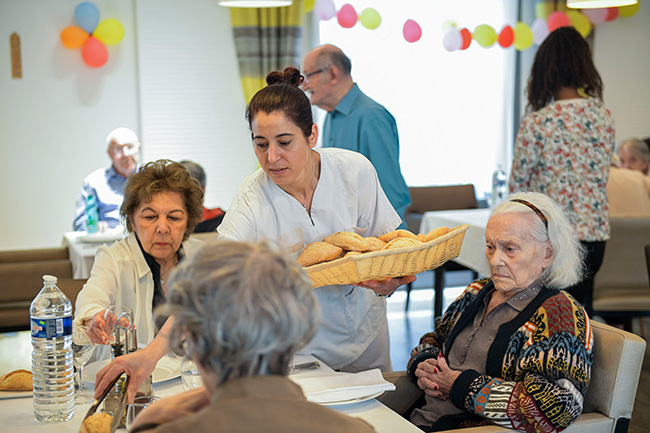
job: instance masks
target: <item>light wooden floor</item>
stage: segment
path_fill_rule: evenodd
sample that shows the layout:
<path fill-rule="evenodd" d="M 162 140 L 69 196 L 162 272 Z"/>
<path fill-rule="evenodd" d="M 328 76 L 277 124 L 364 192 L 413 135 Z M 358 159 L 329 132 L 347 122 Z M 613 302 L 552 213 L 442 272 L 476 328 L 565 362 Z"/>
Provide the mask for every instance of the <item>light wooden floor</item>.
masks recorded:
<path fill-rule="evenodd" d="M 405 290 L 401 287 L 388 301 L 388 321 L 391 339 L 391 358 L 394 371 L 404 370 L 408 361 L 411 349 L 417 345 L 420 336 L 432 329 L 433 288 L 431 288 L 433 280 L 432 272 L 427 272 L 419 275 L 416 287 L 411 293 L 411 299 L 408 313 L 404 313 L 404 308 L 406 296 Z M 628 433 L 650 433 L 650 348 L 646 346 L 646 354 L 637 392 L 634 409 L 629 428 Z M 448 274 L 448 289 L 445 289 L 444 309 L 461 293 L 472 274 L 457 271 L 456 275 Z M 644 323 L 644 329 L 646 338 L 650 337 L 650 318 L 645 318 Z M 636 318 L 633 322 L 633 332 L 640 336 L 640 321 Z"/>

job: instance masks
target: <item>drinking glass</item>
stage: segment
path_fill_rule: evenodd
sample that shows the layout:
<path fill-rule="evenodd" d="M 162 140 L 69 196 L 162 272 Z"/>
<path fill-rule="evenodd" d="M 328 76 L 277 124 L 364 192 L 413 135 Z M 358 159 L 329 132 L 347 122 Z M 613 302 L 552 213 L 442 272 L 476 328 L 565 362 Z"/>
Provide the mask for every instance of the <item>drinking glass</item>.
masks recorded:
<path fill-rule="evenodd" d="M 203 383 L 197 366 L 195 362 L 186 356 L 184 356 L 181 365 L 181 377 L 183 382 L 183 386 L 186 391 L 202 387 Z"/>
<path fill-rule="evenodd" d="M 121 305 L 112 305 L 105 309 L 104 318 L 106 325 L 107 333 L 108 333 L 111 344 L 124 344 L 127 336 L 127 330 L 134 327 L 133 312 L 131 308 Z M 119 329 L 117 337 L 118 341 L 115 341 L 116 336 L 114 333 L 115 328 L 119 323 Z"/>
<path fill-rule="evenodd" d="M 72 339 L 73 361 L 75 372 L 75 402 L 78 404 L 84 404 L 94 400 L 94 393 L 88 391 L 84 391 L 84 386 L 82 374 L 83 368 L 92 355 L 93 350 L 95 346 L 91 338 L 88 333 L 89 328 L 84 326 L 74 326 L 72 334 Z"/>
<path fill-rule="evenodd" d="M 139 395 L 141 396 L 136 396 L 133 403 L 127 406 L 126 417 L 126 427 L 129 432 L 132 425 L 139 413 L 151 404 L 160 399 L 156 396 Z"/>

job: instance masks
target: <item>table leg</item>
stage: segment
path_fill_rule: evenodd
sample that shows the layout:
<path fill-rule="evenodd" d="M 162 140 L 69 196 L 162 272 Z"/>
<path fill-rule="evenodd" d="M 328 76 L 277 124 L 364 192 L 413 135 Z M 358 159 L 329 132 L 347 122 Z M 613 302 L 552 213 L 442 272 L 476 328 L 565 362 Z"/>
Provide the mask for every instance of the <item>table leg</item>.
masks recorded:
<path fill-rule="evenodd" d="M 439 267 L 434 270 L 434 319 L 442 315 L 443 304 L 444 280 L 444 271 L 443 267 Z"/>

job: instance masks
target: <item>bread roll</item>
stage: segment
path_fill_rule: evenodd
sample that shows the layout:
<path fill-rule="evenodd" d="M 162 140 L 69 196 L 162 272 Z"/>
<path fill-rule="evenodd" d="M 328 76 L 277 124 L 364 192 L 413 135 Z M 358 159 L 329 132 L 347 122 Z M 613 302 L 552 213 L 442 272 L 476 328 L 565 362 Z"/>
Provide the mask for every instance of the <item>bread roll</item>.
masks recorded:
<path fill-rule="evenodd" d="M 28 391 L 32 390 L 32 373 L 33 372 L 21 369 L 20 370 L 16 370 L 6 374 L 0 378 L 0 391 Z"/>
<path fill-rule="evenodd" d="M 412 247 L 417 246 L 423 243 L 418 240 L 409 238 L 399 237 L 392 240 L 386 244 L 383 248 L 383 250 L 390 249 L 399 248 Z"/>
<path fill-rule="evenodd" d="M 326 242 L 315 242 L 308 245 L 303 251 L 297 261 L 298 264 L 304 267 L 312 266 L 312 265 L 336 259 L 341 254 L 344 249 Z"/>
<path fill-rule="evenodd" d="M 379 239 L 385 242 L 389 242 L 396 238 L 408 238 L 412 239 L 417 240 L 417 236 L 413 233 L 407 230 L 403 229 L 398 229 L 387 233 L 379 237 Z"/>
<path fill-rule="evenodd" d="M 441 227 L 433 229 L 426 234 L 425 238 L 425 242 L 428 242 L 440 236 L 447 234 L 450 230 L 448 227 Z"/>
<path fill-rule="evenodd" d="M 110 429 L 111 425 L 112 417 L 110 414 L 101 412 L 103 413 L 96 413 L 85 419 L 79 429 L 79 433 L 110 433 Z"/>
<path fill-rule="evenodd" d="M 345 250 L 350 251 L 364 251 L 368 250 L 368 243 L 363 237 L 358 234 L 354 232 L 344 231 L 340 231 L 329 236 L 322 241 L 339 247 Z"/>
<path fill-rule="evenodd" d="M 368 252 L 381 250 L 386 244 L 387 243 L 383 241 L 376 237 L 366 237 L 365 239 L 368 244 Z"/>
<path fill-rule="evenodd" d="M 349 252 L 345 253 L 344 257 L 346 257 L 358 255 L 362 255 L 363 253 L 356 251 L 347 251 Z"/>

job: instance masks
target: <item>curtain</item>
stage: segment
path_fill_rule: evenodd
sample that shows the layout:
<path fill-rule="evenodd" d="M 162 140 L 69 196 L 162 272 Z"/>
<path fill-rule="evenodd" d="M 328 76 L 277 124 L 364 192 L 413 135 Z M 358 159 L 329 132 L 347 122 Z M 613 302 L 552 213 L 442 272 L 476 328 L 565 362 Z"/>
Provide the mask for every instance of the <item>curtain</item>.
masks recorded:
<path fill-rule="evenodd" d="M 300 51 L 302 30 L 301 26 L 303 9 L 302 0 L 296 0 L 291 6 L 275 8 L 231 8 L 231 20 L 242 86 L 247 103 L 255 93 L 266 85 L 265 78 L 268 73 L 274 70 L 283 70 L 287 66 L 300 66 Z"/>

